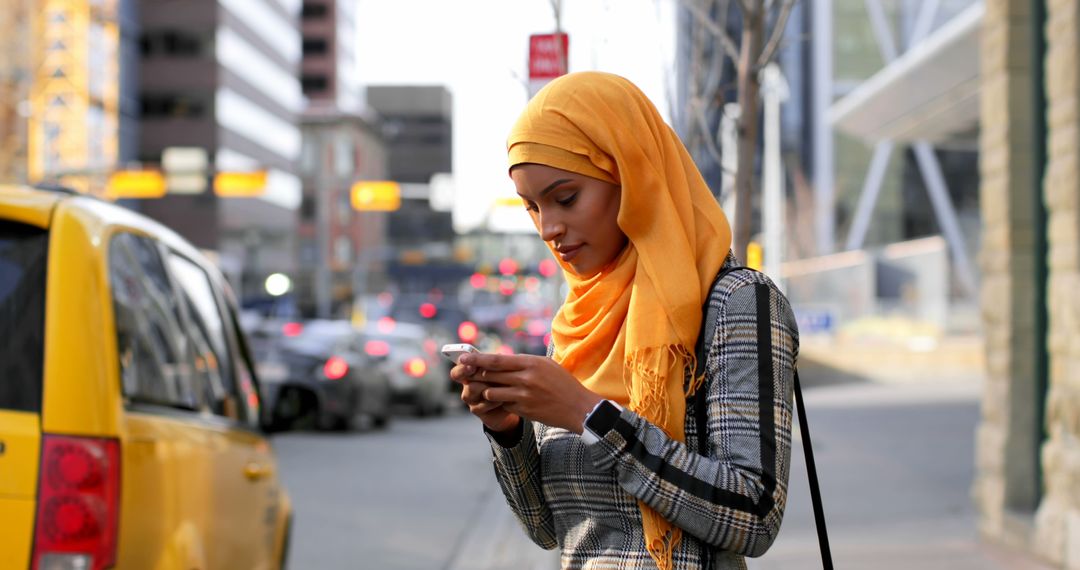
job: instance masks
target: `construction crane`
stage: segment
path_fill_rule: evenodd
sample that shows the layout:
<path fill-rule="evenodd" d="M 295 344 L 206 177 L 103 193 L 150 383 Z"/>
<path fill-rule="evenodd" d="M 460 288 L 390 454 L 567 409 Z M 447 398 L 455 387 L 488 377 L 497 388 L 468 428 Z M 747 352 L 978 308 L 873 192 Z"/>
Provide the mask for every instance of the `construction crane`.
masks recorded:
<path fill-rule="evenodd" d="M 108 174 L 115 167 L 118 152 L 119 32 L 117 21 L 117 0 L 30 0 L 36 3 L 33 19 L 35 54 L 33 83 L 29 92 L 30 114 L 28 122 L 28 177 L 30 181 L 58 180 L 83 192 L 103 194 Z"/>

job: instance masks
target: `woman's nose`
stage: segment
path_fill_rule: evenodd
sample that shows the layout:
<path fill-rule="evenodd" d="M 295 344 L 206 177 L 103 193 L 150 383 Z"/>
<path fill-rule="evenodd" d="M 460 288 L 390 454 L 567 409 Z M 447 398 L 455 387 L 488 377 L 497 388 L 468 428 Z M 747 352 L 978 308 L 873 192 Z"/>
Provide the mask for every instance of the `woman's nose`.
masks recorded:
<path fill-rule="evenodd" d="M 552 241 L 559 237 L 565 233 L 565 224 L 555 216 L 549 215 L 545 216 L 541 213 L 539 222 L 540 236 L 543 241 Z"/>

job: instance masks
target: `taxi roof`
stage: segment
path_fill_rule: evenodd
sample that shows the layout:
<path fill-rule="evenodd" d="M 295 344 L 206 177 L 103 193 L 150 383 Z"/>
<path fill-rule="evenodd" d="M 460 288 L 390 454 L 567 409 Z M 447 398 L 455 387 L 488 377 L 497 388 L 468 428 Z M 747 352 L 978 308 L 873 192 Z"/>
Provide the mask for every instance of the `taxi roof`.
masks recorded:
<path fill-rule="evenodd" d="M 61 187 L 36 187 L 12 185 L 0 185 L 0 220 L 6 219 L 46 228 L 50 227 L 54 210 L 63 203 L 62 211 L 71 208 L 78 211 L 86 231 L 103 239 L 114 228 L 121 227 L 152 236 L 176 251 L 197 262 L 205 268 L 213 268 L 215 274 L 220 270 L 200 251 L 172 229 L 142 214 L 98 198 Z"/>
<path fill-rule="evenodd" d="M 55 206 L 63 196 L 63 192 L 37 190 L 29 187 L 21 186 L 0 185 L 0 219 L 6 219 L 44 228 L 48 228 L 52 211 Z"/>

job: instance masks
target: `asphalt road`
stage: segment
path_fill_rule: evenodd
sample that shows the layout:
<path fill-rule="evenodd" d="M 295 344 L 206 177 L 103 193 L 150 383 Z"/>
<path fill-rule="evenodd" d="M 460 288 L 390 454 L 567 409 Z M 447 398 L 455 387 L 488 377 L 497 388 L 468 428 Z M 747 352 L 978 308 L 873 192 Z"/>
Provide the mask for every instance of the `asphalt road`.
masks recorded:
<path fill-rule="evenodd" d="M 477 421 L 457 407 L 446 417 L 425 419 L 397 418 L 387 430 L 345 434 L 304 432 L 281 434 L 273 438 L 284 480 L 292 497 L 297 518 L 290 561 L 291 569 L 514 570 L 551 570 L 558 567 L 557 556 L 530 544 L 503 502 L 490 465 L 490 450 Z M 894 385 L 860 382 L 813 386 L 807 390 L 807 406 L 836 568 L 995 570 L 1043 568 L 1035 561 L 978 540 L 971 491 L 980 388 L 975 381 Z M 779 538 L 762 558 L 747 561 L 751 570 L 808 569 L 821 568 L 800 440 L 795 438 L 788 505 Z"/>
<path fill-rule="evenodd" d="M 342 433 L 294 432 L 275 435 L 273 444 L 278 455 L 282 478 L 294 503 L 295 519 L 289 567 L 294 570 L 367 568 L 411 570 L 448 568 L 475 523 L 475 517 L 496 484 L 490 463 L 490 450 L 477 420 L 456 409 L 445 416 L 436 418 L 395 417 L 387 429 Z"/>

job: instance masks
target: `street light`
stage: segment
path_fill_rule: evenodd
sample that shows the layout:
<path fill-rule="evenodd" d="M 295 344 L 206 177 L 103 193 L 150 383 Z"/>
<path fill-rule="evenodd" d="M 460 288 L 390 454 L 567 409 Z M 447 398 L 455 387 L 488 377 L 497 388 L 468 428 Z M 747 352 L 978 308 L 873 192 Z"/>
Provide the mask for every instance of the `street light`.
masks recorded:
<path fill-rule="evenodd" d="M 287 276 L 281 273 L 275 273 L 270 275 L 266 278 L 264 286 L 268 294 L 275 297 L 279 297 L 288 292 L 291 288 L 291 279 Z"/>

